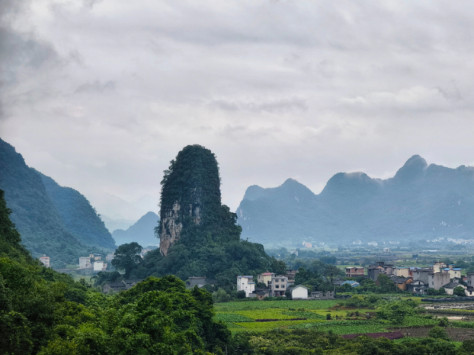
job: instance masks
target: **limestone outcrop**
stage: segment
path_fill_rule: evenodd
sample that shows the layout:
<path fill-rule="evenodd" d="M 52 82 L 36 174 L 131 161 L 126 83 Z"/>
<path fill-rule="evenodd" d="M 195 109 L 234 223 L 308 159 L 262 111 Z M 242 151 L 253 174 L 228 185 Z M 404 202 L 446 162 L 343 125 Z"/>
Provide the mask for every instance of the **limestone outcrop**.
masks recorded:
<path fill-rule="evenodd" d="M 217 163 L 214 155 L 210 150 L 198 145 L 186 146 L 171 163 L 170 168 L 166 171 L 162 182 L 161 211 L 159 231 L 160 243 L 160 251 L 163 256 L 167 256 L 169 250 L 182 236 L 183 231 L 188 227 L 205 223 L 208 216 L 221 209 L 220 181 Z"/>

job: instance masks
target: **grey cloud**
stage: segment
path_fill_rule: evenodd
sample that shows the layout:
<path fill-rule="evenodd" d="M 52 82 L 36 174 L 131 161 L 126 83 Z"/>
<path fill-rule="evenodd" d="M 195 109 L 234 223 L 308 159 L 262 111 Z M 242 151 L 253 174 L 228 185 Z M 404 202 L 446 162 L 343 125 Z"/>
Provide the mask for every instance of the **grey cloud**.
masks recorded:
<path fill-rule="evenodd" d="M 235 1 L 207 0 L 200 2 L 167 0 L 153 1 L 38 0 L 40 5 L 28 7 L 30 1 L 1 0 L 0 59 L 2 67 L 1 108 L 4 112 L 0 127 L 3 137 L 16 146 L 32 166 L 100 200 L 104 191 L 131 200 L 159 187 L 160 174 L 183 145 L 198 142 L 211 148 L 221 160 L 225 202 L 235 207 L 248 184 L 277 185 L 289 176 L 299 176 L 311 185 L 320 187 L 336 171 L 364 170 L 375 176 L 389 174 L 415 152 L 443 165 L 474 164 L 472 142 L 474 99 L 474 61 L 474 2 L 412 2 L 389 0 L 381 2 L 342 1 Z"/>
<path fill-rule="evenodd" d="M 92 82 L 88 82 L 80 85 L 76 88 L 75 93 L 91 92 L 92 93 L 103 93 L 107 91 L 114 90 L 116 87 L 116 83 L 113 81 L 101 82 L 98 80 L 96 80 Z"/>
<path fill-rule="evenodd" d="M 270 113 L 274 113 L 306 111 L 308 108 L 306 100 L 299 98 L 290 98 L 277 99 L 265 101 L 236 101 L 221 99 L 212 101 L 209 105 L 222 110 L 231 111 L 265 112 Z"/>

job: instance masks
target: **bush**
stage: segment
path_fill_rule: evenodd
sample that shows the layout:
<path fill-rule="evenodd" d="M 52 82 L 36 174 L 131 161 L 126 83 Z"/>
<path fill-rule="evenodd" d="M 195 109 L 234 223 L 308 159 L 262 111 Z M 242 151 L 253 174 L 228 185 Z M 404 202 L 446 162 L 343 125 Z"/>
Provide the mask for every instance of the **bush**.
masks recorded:
<path fill-rule="evenodd" d="M 429 337 L 437 339 L 449 340 L 446 330 L 438 326 L 436 326 L 432 328 L 429 333 Z"/>

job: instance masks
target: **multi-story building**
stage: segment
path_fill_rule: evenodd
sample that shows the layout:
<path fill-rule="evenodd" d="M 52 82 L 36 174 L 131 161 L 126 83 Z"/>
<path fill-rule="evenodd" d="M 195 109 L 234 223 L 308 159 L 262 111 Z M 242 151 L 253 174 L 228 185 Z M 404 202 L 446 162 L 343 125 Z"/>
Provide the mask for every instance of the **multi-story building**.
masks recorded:
<path fill-rule="evenodd" d="M 409 267 L 395 267 L 394 270 L 394 275 L 400 277 L 406 277 L 404 278 L 412 277 L 412 273 Z"/>
<path fill-rule="evenodd" d="M 450 281 L 450 277 L 449 272 L 442 270 L 444 271 L 432 273 L 428 275 L 428 287 L 433 289 L 438 290 L 444 285 L 448 284 Z"/>
<path fill-rule="evenodd" d="M 345 270 L 345 276 L 348 277 L 360 277 L 365 275 L 365 269 L 364 267 L 360 267 L 355 266 L 351 267 L 346 267 Z"/>
<path fill-rule="evenodd" d="M 255 283 L 253 280 L 253 276 L 237 276 L 237 291 L 245 291 L 246 298 L 247 297 L 249 297 L 251 293 L 255 292 Z"/>
<path fill-rule="evenodd" d="M 267 272 L 260 274 L 257 277 L 257 279 L 258 283 L 262 283 L 266 285 L 267 288 L 271 282 L 272 279 L 275 275 L 275 273 Z"/>
<path fill-rule="evenodd" d="M 368 267 L 368 277 L 374 281 L 378 280 L 377 279 L 379 274 L 384 274 L 390 276 L 393 274 L 394 269 L 393 265 L 389 264 L 386 264 L 382 261 L 380 261 L 375 264 Z"/>
<path fill-rule="evenodd" d="M 273 277 L 272 276 L 271 285 L 270 283 L 271 292 L 271 296 L 276 297 L 284 297 L 288 286 L 288 278 L 285 276 L 281 275 L 277 275 Z"/>

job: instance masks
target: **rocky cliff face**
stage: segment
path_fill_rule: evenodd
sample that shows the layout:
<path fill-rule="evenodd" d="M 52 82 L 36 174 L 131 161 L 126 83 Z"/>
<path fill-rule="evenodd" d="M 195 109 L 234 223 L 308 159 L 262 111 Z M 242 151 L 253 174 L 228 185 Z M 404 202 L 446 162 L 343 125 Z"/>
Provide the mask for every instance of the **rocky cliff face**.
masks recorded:
<path fill-rule="evenodd" d="M 220 191 L 220 181 L 217 164 L 214 154 L 210 150 L 198 145 L 186 146 L 171 163 L 169 170 L 165 171 L 165 175 L 162 182 L 161 211 L 159 230 L 160 242 L 160 251 L 163 256 L 167 255 L 169 250 L 181 237 L 184 229 L 191 226 L 206 224 L 213 210 L 220 210 L 221 206 Z"/>
<path fill-rule="evenodd" d="M 179 239 L 183 226 L 183 225 L 180 221 L 180 215 L 179 215 L 181 208 L 180 204 L 176 201 L 173 205 L 172 209 L 166 212 L 166 217 L 162 217 L 160 237 L 160 250 L 162 255 L 166 256 L 171 245 L 175 243 Z"/>

